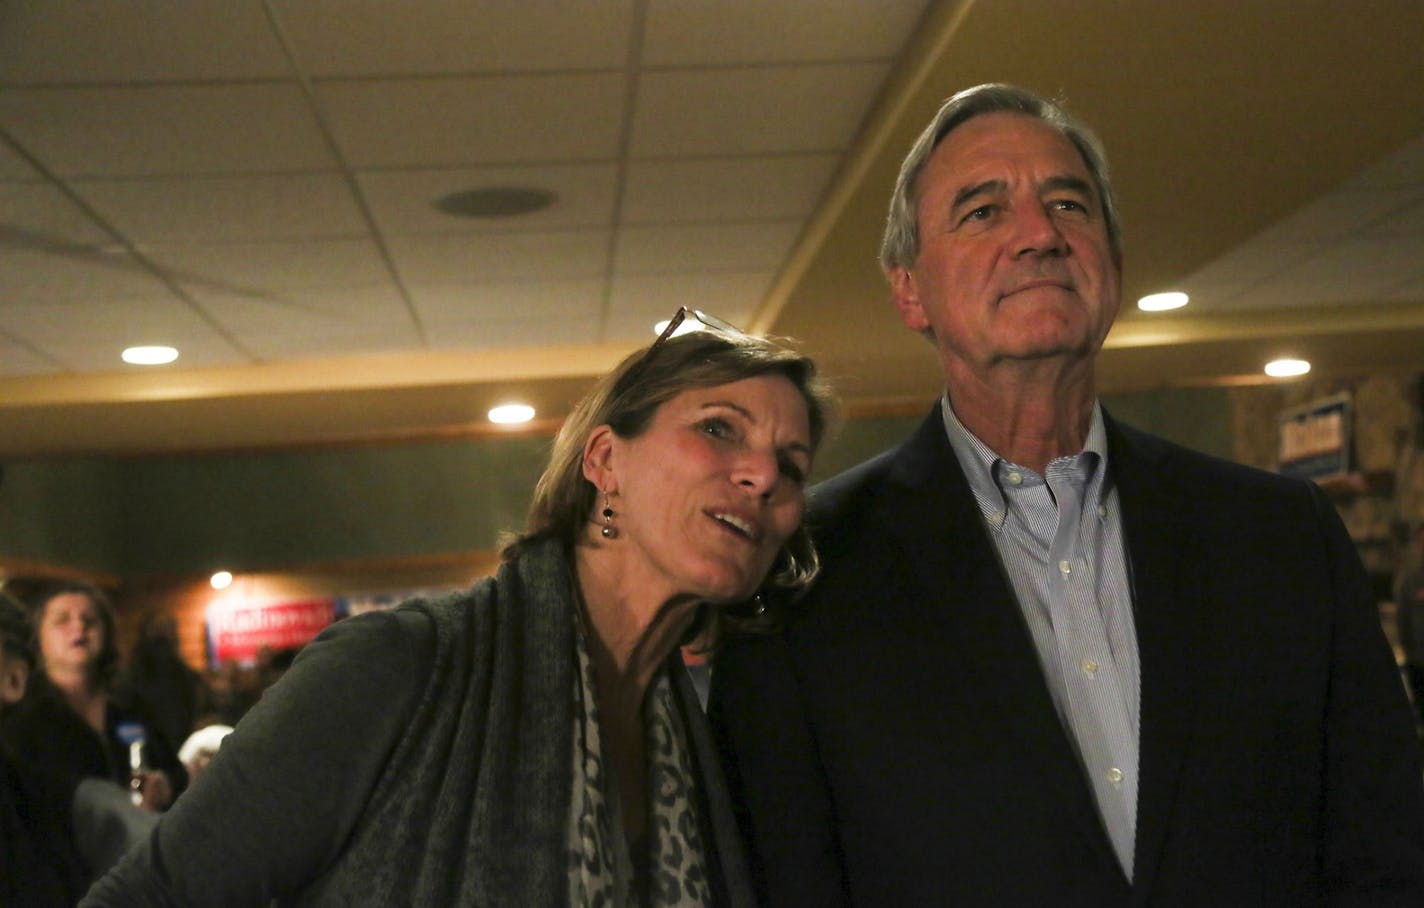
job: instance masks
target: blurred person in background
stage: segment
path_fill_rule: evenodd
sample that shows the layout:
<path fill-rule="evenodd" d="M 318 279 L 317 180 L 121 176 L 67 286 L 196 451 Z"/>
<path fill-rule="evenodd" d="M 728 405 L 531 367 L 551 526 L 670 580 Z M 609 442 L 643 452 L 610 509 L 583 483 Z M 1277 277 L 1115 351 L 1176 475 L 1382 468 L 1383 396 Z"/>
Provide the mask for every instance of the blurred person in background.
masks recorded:
<path fill-rule="evenodd" d="M 87 877 L 71 839 L 67 812 L 71 795 L 55 780 L 42 774 L 15 755 L 5 741 L 0 738 L 0 905 L 65 908 L 74 904 L 83 893 Z M 0 718 L 21 699 L 35 668 L 32 628 L 23 606 L 7 594 L 0 592 Z"/>
<path fill-rule="evenodd" d="M 197 720 L 207 709 L 206 681 L 181 657 L 176 620 L 168 613 L 151 613 L 141 624 L 137 640 L 130 653 L 122 679 L 122 686 L 127 687 L 146 705 L 158 730 L 170 745 L 177 747 L 195 730 Z"/>
<path fill-rule="evenodd" d="M 679 649 L 693 639 L 710 646 L 725 623 L 766 623 L 781 590 L 801 588 L 815 572 L 816 558 L 801 524 L 805 484 L 830 406 L 809 358 L 684 308 L 658 340 L 605 376 L 566 419 L 534 498 L 525 534 L 505 547 L 500 571 L 468 591 L 343 620 L 316 638 L 225 739 L 200 781 L 160 820 L 156 833 L 92 889 L 84 905 L 212 905 L 309 904 L 750 906 L 753 902 L 742 846 L 703 715 Z M 683 319 L 701 322 L 708 330 L 673 336 Z"/>
<path fill-rule="evenodd" d="M 37 632 L 40 668 L 22 700 L 0 721 L 0 734 L 23 759 L 68 777 L 74 787 L 84 778 L 102 778 L 133 790 L 135 803 L 150 811 L 163 811 L 186 784 L 186 774 L 174 748 L 159 730 L 142 701 L 114 686 L 119 659 L 112 608 L 105 593 L 90 584 L 65 581 L 41 587 L 30 604 L 30 615 Z"/>
<path fill-rule="evenodd" d="M 1408 541 L 1397 572 L 1395 594 L 1398 635 L 1405 662 L 1404 669 L 1410 689 L 1419 727 L 1424 730 L 1424 526 L 1415 528 Z"/>

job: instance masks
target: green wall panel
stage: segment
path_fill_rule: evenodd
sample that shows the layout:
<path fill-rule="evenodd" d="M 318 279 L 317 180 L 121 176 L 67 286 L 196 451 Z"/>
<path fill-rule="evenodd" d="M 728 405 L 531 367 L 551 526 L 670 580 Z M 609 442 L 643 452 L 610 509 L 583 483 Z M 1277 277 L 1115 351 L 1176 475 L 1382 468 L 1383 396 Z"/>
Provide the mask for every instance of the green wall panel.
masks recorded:
<path fill-rule="evenodd" d="M 414 556 L 495 548 L 499 533 L 522 526 L 529 496 L 548 456 L 551 438 L 498 438 L 361 447 L 353 449 L 105 460 L 101 458 L 7 463 L 0 489 L 0 554 L 123 575 L 209 571 L 221 567 L 256 569 L 327 561 Z M 1105 404 L 1119 418 L 1205 452 L 1229 456 L 1231 449 L 1230 410 L 1226 392 L 1218 389 L 1167 389 L 1105 398 Z M 927 394 L 924 413 L 852 421 L 829 440 L 816 463 L 813 478 L 820 480 L 893 446 L 913 432 L 933 403 Z"/>
<path fill-rule="evenodd" d="M 119 537 L 116 532 L 120 509 L 120 465 L 101 459 L 63 459 L 48 461 L 16 461 L 3 464 L 3 476 L 0 480 L 0 555 L 107 573 L 118 573 L 122 568 Z"/>

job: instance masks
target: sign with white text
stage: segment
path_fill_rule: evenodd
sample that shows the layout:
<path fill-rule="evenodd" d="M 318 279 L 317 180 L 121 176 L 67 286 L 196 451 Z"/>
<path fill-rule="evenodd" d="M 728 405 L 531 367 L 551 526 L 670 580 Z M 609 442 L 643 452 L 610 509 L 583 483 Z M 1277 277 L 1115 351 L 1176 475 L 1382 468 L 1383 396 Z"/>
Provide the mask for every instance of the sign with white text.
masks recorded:
<path fill-rule="evenodd" d="M 277 651 L 302 647 L 335 620 L 335 600 L 330 597 L 297 601 L 253 602 L 219 601 L 209 606 L 207 620 L 209 651 L 214 664 L 230 659 L 242 663 L 252 663 L 263 648 Z"/>
<path fill-rule="evenodd" d="M 1350 394 L 1342 393 L 1282 412 L 1279 421 L 1278 470 L 1285 475 L 1310 479 L 1320 479 L 1349 473 L 1352 430 L 1352 408 Z"/>

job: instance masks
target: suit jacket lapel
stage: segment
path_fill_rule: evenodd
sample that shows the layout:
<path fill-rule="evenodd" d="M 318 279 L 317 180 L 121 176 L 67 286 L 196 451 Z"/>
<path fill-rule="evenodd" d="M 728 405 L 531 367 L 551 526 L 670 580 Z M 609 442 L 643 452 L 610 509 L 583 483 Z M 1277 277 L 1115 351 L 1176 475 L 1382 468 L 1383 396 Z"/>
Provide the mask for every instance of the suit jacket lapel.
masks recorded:
<path fill-rule="evenodd" d="M 1122 511 L 1133 589 L 1134 616 L 1141 668 L 1140 753 L 1134 891 L 1139 901 L 1149 893 L 1164 847 L 1185 753 L 1199 700 L 1199 671 L 1211 620 L 1203 610 L 1206 568 L 1198 550 L 1202 536 L 1192 524 L 1192 503 L 1183 490 L 1173 487 L 1165 453 L 1150 440 L 1135 433 L 1125 433 L 1120 425 L 1108 419 L 1110 461 Z"/>
<path fill-rule="evenodd" d="M 1061 803 L 1066 820 L 1091 841 L 1105 862 L 1118 866 L 1071 740 L 1055 709 L 1022 613 L 983 524 L 974 496 L 946 436 L 939 408 L 935 407 L 915 435 L 899 450 L 880 506 L 895 519 L 880 521 L 898 541 L 909 569 L 916 573 L 924 594 L 907 620 L 918 622 L 925 633 L 942 640 L 944 653 L 958 660 L 954 671 L 976 679 L 978 689 L 997 702 L 991 712 L 1003 721 L 1035 768 L 1024 784 L 1037 786 L 1046 800 Z"/>

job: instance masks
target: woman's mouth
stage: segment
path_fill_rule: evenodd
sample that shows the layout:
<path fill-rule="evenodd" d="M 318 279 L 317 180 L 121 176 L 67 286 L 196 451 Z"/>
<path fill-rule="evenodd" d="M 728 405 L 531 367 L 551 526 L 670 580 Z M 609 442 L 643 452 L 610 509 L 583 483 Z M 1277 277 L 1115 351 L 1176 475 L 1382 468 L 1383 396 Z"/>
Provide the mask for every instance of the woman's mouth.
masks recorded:
<path fill-rule="evenodd" d="M 709 516 L 739 536 L 753 542 L 757 541 L 759 537 L 759 531 L 755 523 L 743 517 L 733 513 L 717 511 L 719 512 L 709 512 Z"/>

